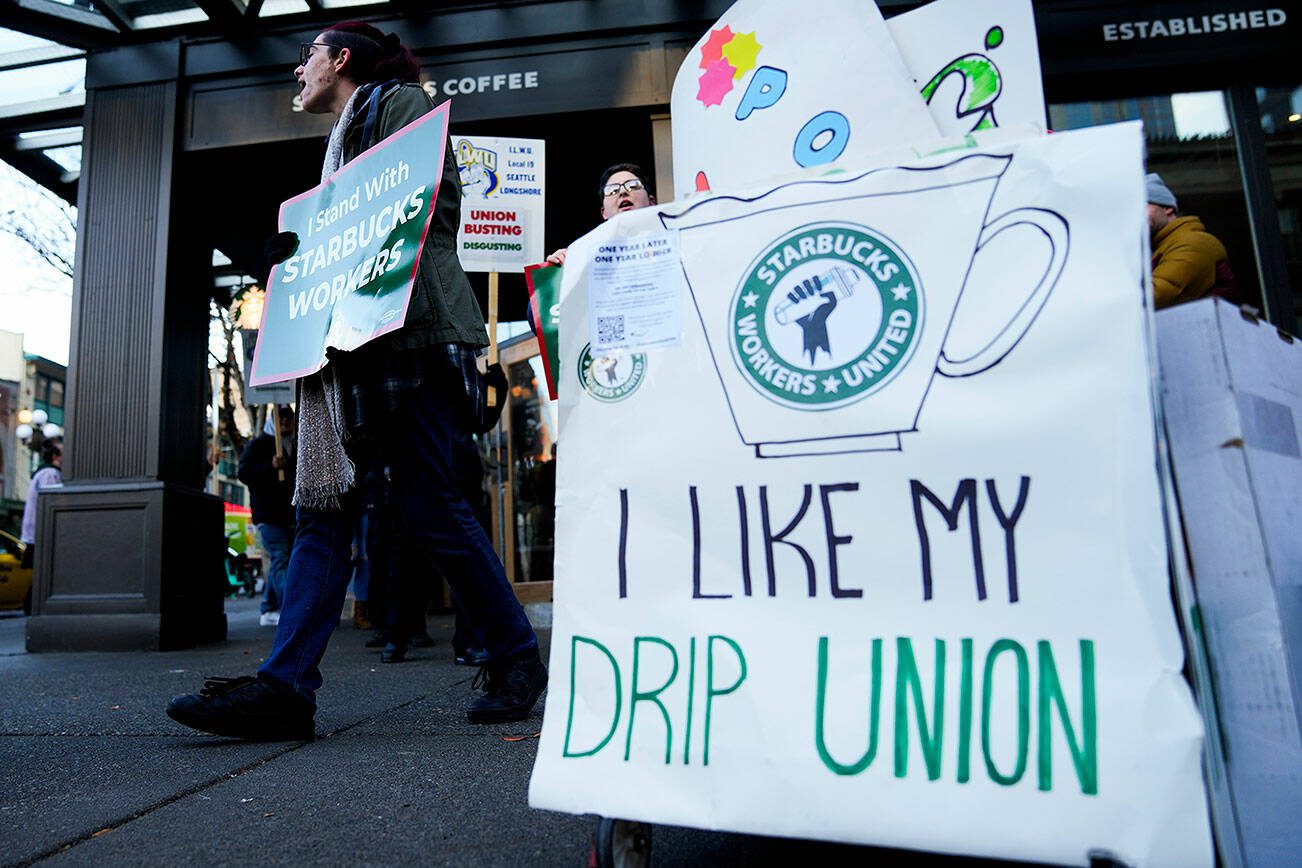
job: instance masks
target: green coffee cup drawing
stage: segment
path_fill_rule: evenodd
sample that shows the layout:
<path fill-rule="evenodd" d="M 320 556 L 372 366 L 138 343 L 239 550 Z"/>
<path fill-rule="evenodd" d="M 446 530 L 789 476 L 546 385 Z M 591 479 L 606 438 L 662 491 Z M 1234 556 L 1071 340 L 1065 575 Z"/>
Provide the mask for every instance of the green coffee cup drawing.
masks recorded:
<path fill-rule="evenodd" d="M 762 457 L 901 449 L 900 434 L 915 431 L 935 374 L 967 378 L 1000 362 L 1027 333 L 1059 279 L 1069 251 L 1069 224 L 1056 212 L 1023 206 L 991 218 L 988 210 L 1012 156 L 972 153 L 935 167 L 887 167 L 854 177 L 788 183 L 751 199 L 721 195 L 694 202 L 677 214 L 667 208 L 659 217 L 666 227 L 678 230 L 687 283 L 739 437 Z M 1001 271 L 1001 286 L 968 286 L 974 263 L 995 237 L 1014 230 L 1042 243 L 1018 245 L 1039 254 Z M 954 318 L 962 298 L 977 303 L 995 290 L 1018 294 L 1003 304 L 1014 311 L 990 333 L 977 335 Z M 979 348 L 959 357 L 950 348 L 961 345 Z"/>

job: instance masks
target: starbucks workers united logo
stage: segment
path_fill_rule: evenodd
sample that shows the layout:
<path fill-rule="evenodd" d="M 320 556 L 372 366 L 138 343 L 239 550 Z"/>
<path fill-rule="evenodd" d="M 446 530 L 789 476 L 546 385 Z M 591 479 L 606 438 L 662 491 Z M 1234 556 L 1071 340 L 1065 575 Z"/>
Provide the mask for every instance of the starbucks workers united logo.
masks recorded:
<path fill-rule="evenodd" d="M 592 356 L 590 344 L 585 344 L 578 361 L 578 376 L 584 390 L 596 400 L 608 403 L 622 400 L 634 392 L 645 377 L 647 362 L 645 354 L 618 350 L 602 356 Z"/>
<path fill-rule="evenodd" d="M 832 410 L 866 397 L 884 386 L 909 362 L 920 334 L 924 309 L 922 290 L 910 260 L 890 239 L 867 227 L 842 222 L 802 226 L 768 246 L 752 263 L 740 282 L 730 309 L 731 347 L 735 362 L 752 385 L 768 399 L 795 409 Z"/>

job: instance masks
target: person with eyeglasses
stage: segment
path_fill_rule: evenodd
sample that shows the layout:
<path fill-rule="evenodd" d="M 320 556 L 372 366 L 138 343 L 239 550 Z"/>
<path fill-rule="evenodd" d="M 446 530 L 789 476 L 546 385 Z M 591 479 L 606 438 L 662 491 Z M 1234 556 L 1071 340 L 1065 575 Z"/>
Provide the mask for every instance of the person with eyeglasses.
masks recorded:
<path fill-rule="evenodd" d="M 603 221 L 625 211 L 646 207 L 657 203 L 647 176 L 640 166 L 630 163 L 618 163 L 606 169 L 602 174 L 598 188 L 601 202 L 600 212 Z M 554 265 L 564 265 L 567 248 L 561 248 L 549 255 L 546 261 Z"/>
<path fill-rule="evenodd" d="M 294 499 L 297 526 L 273 648 L 254 677 L 208 679 L 200 694 L 178 697 L 166 708 L 170 717 L 187 726 L 213 734 L 262 741 L 311 740 L 314 736 L 315 694 L 323 682 L 319 664 L 341 615 L 349 577 L 354 526 L 363 504 L 358 483 L 372 467 L 389 468 L 393 503 L 407 529 L 403 545 L 413 545 L 447 577 L 460 606 L 477 630 L 490 659 L 475 682 L 486 690 L 466 711 L 471 724 L 525 720 L 545 689 L 547 678 L 535 634 L 476 515 L 456 481 L 467 460 L 478 461 L 472 434 L 480 417 L 486 385 L 476 363 L 476 350 L 488 344 L 485 323 L 456 251 L 461 195 L 457 166 L 450 146 L 446 151 L 430 229 L 423 243 L 404 326 L 348 353 L 331 351 L 325 369 L 298 382 L 297 470 Z M 327 141 L 322 180 L 377 143 L 433 109 L 433 102 L 419 84 L 419 62 L 397 36 L 358 21 L 332 25 L 301 48 L 296 76 L 304 111 L 338 116 Z M 298 239 L 291 237 L 268 256 L 278 262 L 292 253 Z"/>

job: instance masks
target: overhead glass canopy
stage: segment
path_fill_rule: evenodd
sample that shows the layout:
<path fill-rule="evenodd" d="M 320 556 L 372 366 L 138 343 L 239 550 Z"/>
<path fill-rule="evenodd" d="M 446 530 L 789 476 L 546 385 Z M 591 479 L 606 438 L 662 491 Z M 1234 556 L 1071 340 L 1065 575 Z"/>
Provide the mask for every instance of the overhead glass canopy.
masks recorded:
<path fill-rule="evenodd" d="M 396 6 L 391 0 L 0 0 L 0 20 L 10 27 L 68 45 L 84 48 L 110 47 L 130 42 L 176 35 L 197 36 L 222 35 L 238 28 L 246 32 L 250 24 L 262 19 L 280 19 L 286 16 L 320 14 L 343 8 Z M 456 5 L 445 3 L 431 3 L 438 6 Z"/>
<path fill-rule="evenodd" d="M 67 200 L 74 201 L 82 160 L 82 130 L 80 125 L 85 103 L 86 52 L 167 39 L 242 36 L 261 26 L 283 28 L 301 18 L 304 23 L 337 19 L 342 8 L 358 15 L 377 14 L 401 4 L 404 0 L 0 0 L 0 151 L 0 158 Z M 458 2 L 430 3 L 446 8 Z"/>

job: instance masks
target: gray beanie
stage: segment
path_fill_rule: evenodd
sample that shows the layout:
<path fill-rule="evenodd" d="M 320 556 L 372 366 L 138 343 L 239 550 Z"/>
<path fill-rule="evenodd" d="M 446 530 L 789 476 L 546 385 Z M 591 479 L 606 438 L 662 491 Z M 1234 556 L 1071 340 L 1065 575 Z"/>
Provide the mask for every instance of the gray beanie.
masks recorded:
<path fill-rule="evenodd" d="M 1149 203 L 1174 209 L 1178 208 L 1176 198 L 1157 173 L 1149 173 L 1146 177 L 1146 195 Z"/>

